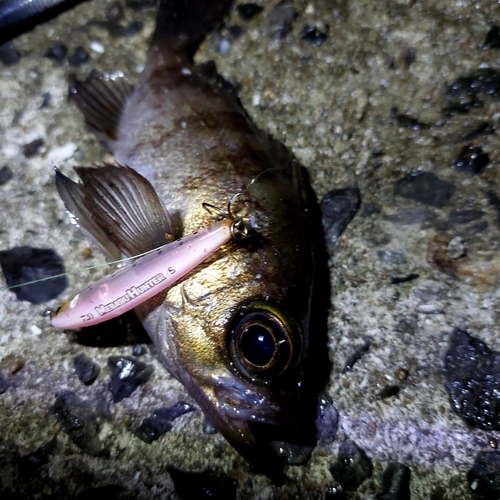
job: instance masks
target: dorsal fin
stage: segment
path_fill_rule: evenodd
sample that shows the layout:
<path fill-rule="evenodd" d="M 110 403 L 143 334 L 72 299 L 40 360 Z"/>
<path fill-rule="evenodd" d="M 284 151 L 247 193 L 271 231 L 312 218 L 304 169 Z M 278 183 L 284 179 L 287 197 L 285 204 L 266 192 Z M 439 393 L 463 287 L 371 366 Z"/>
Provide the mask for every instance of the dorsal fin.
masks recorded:
<path fill-rule="evenodd" d="M 185 52 L 190 60 L 205 35 L 220 24 L 231 6 L 233 0 L 160 0 L 160 4 L 157 17 L 156 27 L 151 44 L 151 48 L 160 43 L 166 43 L 170 49 L 176 49 L 180 52 Z"/>
<path fill-rule="evenodd" d="M 126 102 L 133 91 L 133 87 L 124 77 L 121 73 L 111 74 L 105 73 L 101 75 L 92 75 L 83 82 L 75 81 L 70 87 L 70 96 L 84 116 L 87 127 L 96 135 L 99 140 L 109 151 L 113 152 L 118 133 L 119 122 Z"/>
<path fill-rule="evenodd" d="M 85 234 L 90 235 L 93 241 L 98 243 L 99 247 L 109 254 L 109 241 L 124 255 L 130 257 L 158 247 L 166 243 L 168 236 L 172 234 L 170 216 L 149 181 L 129 167 L 106 164 L 101 167 L 74 167 L 84 184 L 75 183 L 59 173 L 56 179 L 57 188 L 68 210 L 73 216 Z M 106 236 L 107 242 L 102 240 L 102 233 Z"/>

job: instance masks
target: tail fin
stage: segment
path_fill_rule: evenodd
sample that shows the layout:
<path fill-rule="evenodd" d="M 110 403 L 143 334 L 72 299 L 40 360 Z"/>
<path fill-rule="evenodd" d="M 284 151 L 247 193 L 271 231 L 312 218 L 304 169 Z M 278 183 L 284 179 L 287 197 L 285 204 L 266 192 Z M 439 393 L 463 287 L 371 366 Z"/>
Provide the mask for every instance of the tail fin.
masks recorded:
<path fill-rule="evenodd" d="M 161 0 L 157 17 L 157 24 L 151 44 L 152 46 L 162 43 L 166 43 L 178 49 L 187 53 L 189 58 L 191 58 L 205 34 L 212 30 L 218 25 L 229 10 L 233 0 Z"/>

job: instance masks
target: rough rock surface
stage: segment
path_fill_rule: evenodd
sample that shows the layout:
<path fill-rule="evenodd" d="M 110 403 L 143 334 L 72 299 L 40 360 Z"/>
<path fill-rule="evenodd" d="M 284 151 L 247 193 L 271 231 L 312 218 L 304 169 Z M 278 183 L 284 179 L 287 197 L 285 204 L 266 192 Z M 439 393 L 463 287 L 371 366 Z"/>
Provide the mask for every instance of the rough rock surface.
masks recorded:
<path fill-rule="evenodd" d="M 487 122 L 491 130 L 499 127 L 498 49 L 482 47 L 495 19 L 498 23 L 498 2 L 457 0 L 293 0 L 293 13 L 279 37 L 269 18 L 277 0 L 261 0 L 262 11 L 246 21 L 234 10 L 226 25 L 243 28 L 236 39 L 227 28 L 208 39 L 196 56 L 199 61 L 215 60 L 221 75 L 241 85 L 241 100 L 258 125 L 285 143 L 308 169 L 318 200 L 333 189 L 359 187 L 362 207 L 337 242 L 328 241 L 332 289 L 329 319 L 329 349 L 333 366 L 326 392 L 338 412 L 338 430 L 334 441 L 318 447 L 307 465 L 287 468 L 285 484 L 276 487 L 264 476 L 252 473 L 248 464 L 218 435 L 204 435 L 200 410 L 176 418 L 172 430 L 150 445 L 134 436 L 134 429 L 157 408 L 185 400 L 191 403 L 182 386 L 165 373 L 152 347 L 140 360 L 155 368 L 149 381 L 117 404 L 107 389 L 109 378 L 108 357 L 129 355 L 131 347 L 109 343 L 100 348 L 52 329 L 42 314 L 47 306 L 56 307 L 60 300 L 38 305 L 17 301 L 12 291 L 0 291 L 0 358 L 13 354 L 24 357 L 25 365 L 15 373 L 1 372 L 0 417 L 0 490 L 15 499 L 42 492 L 45 498 L 83 498 L 98 491 L 124 498 L 157 499 L 176 496 L 167 466 L 190 472 L 209 470 L 238 482 L 238 499 L 302 498 L 321 499 L 336 483 L 330 472 L 342 442 L 349 438 L 365 451 L 373 465 L 373 473 L 356 491 L 357 498 L 370 499 L 383 490 L 382 473 L 392 461 L 410 468 L 411 499 L 439 498 L 469 500 L 474 497 L 466 477 L 477 455 L 498 446 L 499 432 L 471 428 L 451 410 L 444 384 L 443 361 L 452 330 L 460 327 L 495 351 L 500 351 L 499 318 L 500 144 L 497 132 L 469 135 Z M 110 159 L 90 133 L 85 133 L 79 111 L 67 102 L 67 83 L 71 76 L 84 77 L 92 70 L 124 72 L 133 82 L 143 67 L 148 40 L 154 26 L 154 8 L 133 9 L 123 4 L 123 19 L 111 22 L 105 15 L 113 0 L 85 2 L 13 40 L 15 61 L 0 62 L 0 170 L 6 165 L 13 176 L 0 185 L 0 250 L 24 245 L 57 250 L 68 271 L 104 262 L 68 221 L 55 189 L 51 161 L 68 173 L 73 165 L 86 165 Z M 76 445 L 50 412 L 59 395 L 70 391 L 92 407 L 99 441 L 109 454 L 91 456 Z M 91 386 L 82 385 L 74 371 L 73 358 L 82 352 L 105 369 Z M 477 147 L 490 161 L 467 169 L 452 168 L 464 147 Z M 105 272 L 96 269 L 71 276 L 65 298 Z M 346 359 L 369 338 L 372 345 L 350 370 L 344 371 Z M 302 38 L 305 25 L 324 33 L 330 30 L 320 45 Z M 43 56 L 56 42 L 67 46 L 67 55 L 59 61 Z M 90 57 L 73 67 L 67 60 L 81 46 Z M 467 251 L 462 255 L 447 252 L 451 241 L 459 236 Z M 384 387 L 397 384 L 400 391 L 390 398 L 376 398 Z M 419 278 L 393 285 L 389 278 L 416 274 Z M 25 146 L 40 140 L 44 145 L 25 156 Z M 220 36 L 225 37 L 224 54 L 217 52 Z M 455 213 L 482 214 L 479 218 L 457 217 Z M 404 259 L 381 259 L 379 255 L 404 255 Z M 411 191 L 421 186 L 430 192 Z"/>

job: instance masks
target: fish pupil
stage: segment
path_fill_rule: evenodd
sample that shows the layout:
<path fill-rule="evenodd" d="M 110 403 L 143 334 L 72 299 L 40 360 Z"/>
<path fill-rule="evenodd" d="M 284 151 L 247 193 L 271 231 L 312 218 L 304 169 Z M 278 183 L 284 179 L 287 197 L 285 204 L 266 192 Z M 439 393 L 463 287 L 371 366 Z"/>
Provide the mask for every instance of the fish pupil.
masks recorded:
<path fill-rule="evenodd" d="M 242 335 L 240 346 L 242 354 L 243 354 L 248 362 L 261 367 L 266 366 L 273 359 L 276 348 L 276 344 L 273 336 L 267 328 L 259 324 L 254 324 L 247 327 L 247 328 Z"/>

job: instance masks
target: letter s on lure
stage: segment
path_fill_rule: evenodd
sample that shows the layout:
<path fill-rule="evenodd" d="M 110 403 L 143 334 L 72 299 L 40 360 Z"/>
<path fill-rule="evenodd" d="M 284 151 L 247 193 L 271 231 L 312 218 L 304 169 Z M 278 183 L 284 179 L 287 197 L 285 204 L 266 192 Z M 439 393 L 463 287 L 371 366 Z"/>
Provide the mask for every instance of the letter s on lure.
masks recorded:
<path fill-rule="evenodd" d="M 63 329 L 74 329 L 94 325 L 120 315 L 144 302 L 172 285 L 217 251 L 230 240 L 232 219 L 225 219 L 213 224 L 209 227 L 195 232 L 169 244 L 165 245 L 138 259 L 134 262 L 99 280 L 62 304 L 51 318 L 52 327 Z"/>

